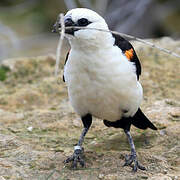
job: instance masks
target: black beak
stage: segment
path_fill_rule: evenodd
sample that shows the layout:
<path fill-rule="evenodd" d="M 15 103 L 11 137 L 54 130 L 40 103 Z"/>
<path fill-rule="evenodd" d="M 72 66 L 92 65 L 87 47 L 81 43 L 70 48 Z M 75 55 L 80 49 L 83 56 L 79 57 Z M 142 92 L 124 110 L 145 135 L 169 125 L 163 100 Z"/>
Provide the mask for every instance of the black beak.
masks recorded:
<path fill-rule="evenodd" d="M 64 20 L 65 27 L 75 26 L 77 25 L 73 22 L 71 17 L 70 16 L 66 16 L 65 15 Z M 60 30 L 57 29 L 61 28 L 60 19 L 59 17 L 58 19 L 54 25 L 53 26 L 52 32 L 56 33 Z M 69 34 L 74 35 L 74 31 L 78 30 L 77 29 L 71 28 L 70 29 L 66 29 L 65 32 L 65 33 Z"/>

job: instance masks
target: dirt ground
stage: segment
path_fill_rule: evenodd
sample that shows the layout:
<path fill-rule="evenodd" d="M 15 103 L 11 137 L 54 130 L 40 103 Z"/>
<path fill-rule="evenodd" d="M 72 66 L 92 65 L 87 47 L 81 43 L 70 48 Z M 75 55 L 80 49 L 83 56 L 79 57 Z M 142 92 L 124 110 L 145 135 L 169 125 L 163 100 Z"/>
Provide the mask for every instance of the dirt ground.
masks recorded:
<path fill-rule="evenodd" d="M 137 180 L 141 179 L 156 180 L 180 180 L 180 102 L 179 59 L 156 50 L 147 47 L 146 45 L 135 42 L 133 44 L 141 61 L 143 70 L 142 75 L 140 79 L 144 89 L 144 99 L 141 107 L 145 113 L 158 128 L 158 131 L 153 131 L 149 129 L 145 131 L 133 127 L 131 131 L 135 144 L 139 160 L 148 169 L 144 171 L 139 170 L 137 173 L 133 173 L 131 167 L 122 167 L 124 160 L 124 156 L 129 153 L 129 146 L 124 132 L 120 129 L 106 128 L 100 119 L 93 119 L 93 124 L 86 137 L 84 144 L 85 152 L 86 168 L 79 168 L 76 170 L 72 170 L 70 165 L 64 166 L 63 162 L 73 151 L 73 147 L 77 142 L 82 130 L 82 125 L 80 119 L 74 112 L 68 101 L 67 93 L 65 84 L 59 78 L 58 83 L 54 75 L 55 57 L 51 55 L 44 57 L 22 58 L 4 61 L 0 68 L 9 67 L 9 70 L 3 71 L 4 75 L 3 81 L 0 81 L 0 180 L 14 179 L 21 180 L 65 180 L 70 179 L 94 180 L 98 179 L 107 180 Z M 161 46 L 172 50 L 180 54 L 180 41 L 174 41 L 168 37 L 153 41 Z"/>

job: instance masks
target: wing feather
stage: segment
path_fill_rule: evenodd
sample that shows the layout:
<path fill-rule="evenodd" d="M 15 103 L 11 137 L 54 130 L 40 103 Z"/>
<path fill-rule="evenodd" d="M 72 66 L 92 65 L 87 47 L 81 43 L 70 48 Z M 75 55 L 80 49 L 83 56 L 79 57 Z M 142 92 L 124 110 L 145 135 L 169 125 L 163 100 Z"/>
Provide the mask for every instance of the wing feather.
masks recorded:
<path fill-rule="evenodd" d="M 66 56 L 65 63 L 64 64 L 64 68 L 68 59 L 69 53 L 71 51 L 69 51 Z M 63 75 L 63 81 L 65 82 L 64 72 Z"/>
<path fill-rule="evenodd" d="M 141 74 L 141 65 L 139 60 L 133 47 L 130 42 L 125 39 L 119 35 L 115 34 L 112 33 L 113 37 L 115 38 L 115 42 L 114 45 L 118 46 L 122 51 L 125 55 L 129 61 L 134 63 L 136 67 L 136 72 L 137 78 L 139 81 L 139 77 Z"/>

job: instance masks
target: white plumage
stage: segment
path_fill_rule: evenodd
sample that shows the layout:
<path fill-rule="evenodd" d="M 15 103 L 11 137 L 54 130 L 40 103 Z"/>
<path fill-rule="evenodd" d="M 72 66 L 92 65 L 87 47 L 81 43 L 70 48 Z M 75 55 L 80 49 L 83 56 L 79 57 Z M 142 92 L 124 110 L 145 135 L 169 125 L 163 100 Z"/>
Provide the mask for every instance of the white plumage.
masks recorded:
<path fill-rule="evenodd" d="M 71 49 L 65 68 L 64 76 L 68 87 L 68 93 L 70 101 L 74 109 L 81 117 L 89 113 L 96 117 L 110 121 L 116 121 L 121 119 L 122 115 L 126 117 L 134 115 L 138 109 L 142 100 L 143 93 L 141 85 L 137 79 L 136 72 L 136 68 L 134 64 L 128 60 L 119 47 L 114 45 L 114 39 L 111 33 L 102 32 L 82 29 L 75 32 L 74 36 L 71 35 L 67 35 L 71 45 Z M 75 22 L 80 16 L 87 17 L 92 22 L 88 27 L 109 29 L 104 19 L 92 11 L 84 9 L 79 9 L 80 14 L 78 14 L 77 8 L 74 14 L 73 10 L 68 12 L 68 16 L 70 14 Z"/>

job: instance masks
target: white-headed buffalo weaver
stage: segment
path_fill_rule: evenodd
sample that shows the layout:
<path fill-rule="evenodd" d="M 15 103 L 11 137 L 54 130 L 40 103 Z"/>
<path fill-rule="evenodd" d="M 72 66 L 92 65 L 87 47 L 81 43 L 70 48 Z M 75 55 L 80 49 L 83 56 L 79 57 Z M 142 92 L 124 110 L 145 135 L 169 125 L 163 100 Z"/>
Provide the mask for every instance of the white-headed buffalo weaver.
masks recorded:
<path fill-rule="evenodd" d="M 98 30 L 70 28 L 65 30 L 65 35 L 69 41 L 71 48 L 66 58 L 66 62 L 64 68 L 64 76 L 63 78 L 67 85 L 69 98 L 72 105 L 76 113 L 81 117 L 84 127 L 83 131 L 77 144 L 74 148 L 74 153 L 64 163 L 72 162 L 72 167 L 76 169 L 78 161 L 82 166 L 86 165 L 83 159 L 83 150 L 82 145 L 84 138 L 90 127 L 92 122 L 92 116 L 102 119 L 105 125 L 109 127 L 122 128 L 126 134 L 131 148 L 131 154 L 125 158 L 125 165 L 131 165 L 133 162 L 133 171 L 137 171 L 137 169 L 145 170 L 145 167 L 139 164 L 136 153 L 134 144 L 130 132 L 131 125 L 141 129 L 145 129 L 150 128 L 154 130 L 158 130 L 141 111 L 140 106 L 143 96 L 143 92 L 142 87 L 139 81 L 139 77 L 141 74 L 141 67 L 140 62 L 132 45 L 121 36 L 108 32 L 96 31 Z M 83 8 L 78 8 L 68 11 L 64 18 L 65 27 L 69 26 L 74 27 L 78 26 L 90 28 L 97 28 L 107 30 L 109 30 L 105 20 L 95 12 L 91 10 Z M 54 26 L 54 30 L 55 32 L 60 25 L 59 20 Z"/>

